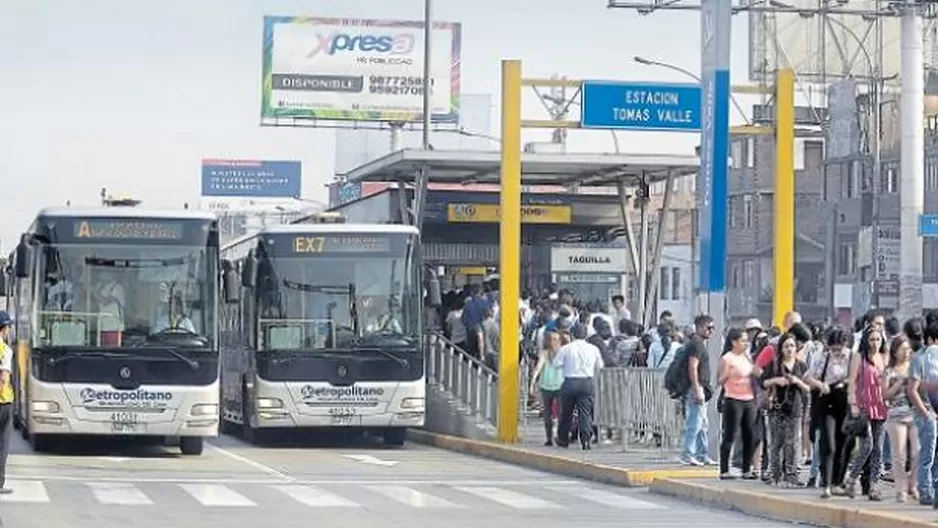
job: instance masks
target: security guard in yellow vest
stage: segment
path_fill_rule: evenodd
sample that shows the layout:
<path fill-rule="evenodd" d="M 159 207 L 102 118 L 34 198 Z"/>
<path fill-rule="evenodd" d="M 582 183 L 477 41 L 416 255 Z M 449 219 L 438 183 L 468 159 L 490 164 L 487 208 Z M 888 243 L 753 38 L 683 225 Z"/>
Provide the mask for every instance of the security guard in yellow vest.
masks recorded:
<path fill-rule="evenodd" d="M 12 429 L 14 392 L 12 386 L 13 349 L 7 344 L 12 324 L 12 319 L 6 311 L 0 311 L 0 494 L 8 494 L 13 491 L 5 486 L 5 475 L 7 458 L 9 453 Z"/>

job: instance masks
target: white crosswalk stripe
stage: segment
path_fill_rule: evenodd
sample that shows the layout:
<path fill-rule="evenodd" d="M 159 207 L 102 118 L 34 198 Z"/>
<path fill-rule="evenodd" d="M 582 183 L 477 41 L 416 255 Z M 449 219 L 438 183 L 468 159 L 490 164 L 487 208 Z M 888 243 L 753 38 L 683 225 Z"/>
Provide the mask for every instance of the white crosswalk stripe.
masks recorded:
<path fill-rule="evenodd" d="M 344 498 L 310 486 L 294 485 L 277 485 L 275 488 L 303 504 L 313 507 L 358 507 L 358 504 Z"/>
<path fill-rule="evenodd" d="M 98 501 L 104 504 L 125 505 L 148 505 L 153 502 L 141 491 L 133 485 L 128 483 L 94 482 L 89 482 L 87 484 Z"/>
<path fill-rule="evenodd" d="M 586 502 L 602 507 L 623 510 L 656 510 L 664 508 L 657 503 L 639 498 L 635 494 L 586 486 L 539 486 L 536 481 L 529 484 L 467 485 L 463 482 L 450 484 L 396 484 L 388 482 L 362 485 L 334 484 L 327 485 L 220 482 L 216 483 L 99 481 L 41 480 L 13 479 L 6 482 L 14 493 L 0 496 L 0 503 L 58 503 L 70 501 L 85 501 L 88 493 L 101 505 L 168 506 L 181 491 L 201 505 L 207 507 L 241 507 L 310 508 L 365 508 L 376 511 L 394 504 L 417 509 L 467 509 L 508 508 L 518 510 L 551 510 L 574 508 Z"/>
<path fill-rule="evenodd" d="M 216 507 L 219 506 L 257 506 L 254 502 L 242 495 L 223 485 L 217 484 L 183 484 L 179 486 L 203 505 Z"/>
<path fill-rule="evenodd" d="M 43 483 L 39 481 L 21 480 L 7 480 L 5 485 L 12 490 L 12 494 L 0 496 L 0 503 L 15 503 L 19 502 L 30 503 L 45 503 L 51 501 Z"/>
<path fill-rule="evenodd" d="M 398 502 L 417 508 L 463 508 L 464 506 L 459 505 L 445 499 L 417 490 L 404 486 L 384 485 L 386 486 L 368 486 L 367 488 L 375 492 L 386 496 Z"/>
<path fill-rule="evenodd" d="M 559 508 L 562 506 L 540 498 L 501 488 L 495 487 L 467 487 L 461 486 L 455 488 L 461 491 L 481 497 L 501 504 L 512 508 L 521 509 L 542 509 Z"/>

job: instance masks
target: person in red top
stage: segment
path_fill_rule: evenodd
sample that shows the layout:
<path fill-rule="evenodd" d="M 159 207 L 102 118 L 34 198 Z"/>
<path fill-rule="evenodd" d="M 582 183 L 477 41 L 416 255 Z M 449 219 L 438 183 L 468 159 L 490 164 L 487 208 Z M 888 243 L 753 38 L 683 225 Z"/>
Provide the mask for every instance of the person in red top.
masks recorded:
<path fill-rule="evenodd" d="M 761 369 L 766 369 L 775 359 L 775 348 L 776 340 L 773 340 L 770 344 L 763 348 L 757 356 L 754 363 Z M 785 314 L 783 321 L 783 327 L 782 332 L 790 332 L 795 325 L 802 323 L 802 319 L 799 313 L 793 311 Z M 796 334 L 796 339 L 800 340 L 800 336 Z M 800 344 L 804 344 L 803 340 Z"/>

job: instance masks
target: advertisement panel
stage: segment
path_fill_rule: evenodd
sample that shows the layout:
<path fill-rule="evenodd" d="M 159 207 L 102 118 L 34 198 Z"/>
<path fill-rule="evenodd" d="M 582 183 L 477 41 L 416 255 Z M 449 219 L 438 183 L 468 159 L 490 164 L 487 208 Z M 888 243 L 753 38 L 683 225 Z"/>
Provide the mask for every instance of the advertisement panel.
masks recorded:
<path fill-rule="evenodd" d="M 300 118 L 325 120 L 414 122 L 421 120 L 423 101 L 423 23 L 414 21 L 268 16 L 264 20 L 262 118 Z M 458 122 L 460 84 L 461 24 L 435 21 L 432 32 L 433 60 L 430 68 L 432 119 L 438 122 Z"/>
<path fill-rule="evenodd" d="M 500 222 L 499 206 L 494 204 L 459 203 L 461 204 L 447 204 L 447 221 L 454 223 L 496 223 Z M 572 207 L 568 205 L 523 205 L 521 209 L 521 217 L 522 223 L 535 224 L 570 224 L 572 220 Z"/>
<path fill-rule="evenodd" d="M 301 176 L 301 163 L 297 161 L 271 161 L 204 159 L 202 163 L 201 193 L 202 197 L 253 197 L 276 198 L 300 198 L 302 183 Z"/>

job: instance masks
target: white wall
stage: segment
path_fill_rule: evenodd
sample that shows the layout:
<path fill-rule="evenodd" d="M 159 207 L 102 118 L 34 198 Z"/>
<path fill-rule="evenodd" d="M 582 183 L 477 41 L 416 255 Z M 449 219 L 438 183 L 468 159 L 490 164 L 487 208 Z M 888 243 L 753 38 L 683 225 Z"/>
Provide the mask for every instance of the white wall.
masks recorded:
<path fill-rule="evenodd" d="M 691 324 L 695 316 L 694 311 L 692 264 L 692 245 L 686 245 L 671 245 L 662 247 L 662 259 L 658 277 L 659 283 L 659 288 L 657 301 L 658 313 L 668 309 L 673 313 L 677 322 L 682 325 Z M 675 276 L 678 283 L 676 288 L 674 282 Z M 666 279 L 661 275 L 667 275 Z"/>

